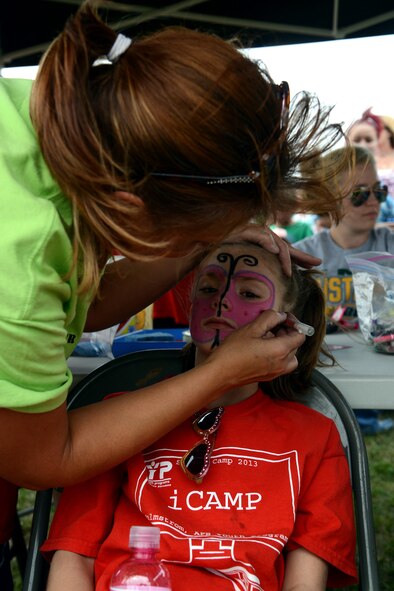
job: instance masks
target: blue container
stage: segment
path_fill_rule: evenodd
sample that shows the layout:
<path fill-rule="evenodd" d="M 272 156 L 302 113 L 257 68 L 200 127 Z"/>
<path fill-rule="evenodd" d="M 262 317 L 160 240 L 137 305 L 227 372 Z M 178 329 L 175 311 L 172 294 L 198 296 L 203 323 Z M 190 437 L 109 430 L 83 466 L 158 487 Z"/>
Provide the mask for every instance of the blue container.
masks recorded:
<path fill-rule="evenodd" d="M 185 339 L 185 329 L 164 329 L 160 330 L 152 329 L 153 330 L 146 329 L 131 332 L 127 334 L 115 337 L 112 346 L 112 353 L 114 357 L 119 357 L 128 353 L 142 350 L 153 349 L 181 349 L 188 343 Z"/>

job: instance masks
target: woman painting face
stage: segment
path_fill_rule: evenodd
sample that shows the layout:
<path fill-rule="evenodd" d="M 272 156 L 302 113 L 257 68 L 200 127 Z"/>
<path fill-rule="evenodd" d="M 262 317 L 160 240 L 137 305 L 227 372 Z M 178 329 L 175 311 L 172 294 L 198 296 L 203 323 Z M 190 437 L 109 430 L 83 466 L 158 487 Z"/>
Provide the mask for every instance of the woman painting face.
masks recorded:
<path fill-rule="evenodd" d="M 269 256 L 260 248 L 251 244 L 224 244 L 205 260 L 199 273 L 193 296 L 190 327 L 191 335 L 195 344 L 200 347 L 209 345 L 210 349 L 220 344 L 231 332 L 244 325 L 251 322 L 263 311 L 269 309 L 279 309 L 283 289 L 278 279 L 280 275 L 279 262 Z"/>

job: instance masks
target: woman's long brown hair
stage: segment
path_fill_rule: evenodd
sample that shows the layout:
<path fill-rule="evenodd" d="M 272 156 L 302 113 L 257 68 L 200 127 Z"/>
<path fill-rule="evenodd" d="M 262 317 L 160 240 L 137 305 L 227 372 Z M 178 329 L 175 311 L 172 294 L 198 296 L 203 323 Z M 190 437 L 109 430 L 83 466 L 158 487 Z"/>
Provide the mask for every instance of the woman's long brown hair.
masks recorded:
<path fill-rule="evenodd" d="M 157 258 L 171 252 L 171 239 L 217 242 L 235 227 L 257 216 L 264 221 L 273 210 L 287 207 L 297 189 L 307 189 L 312 197 L 303 203 L 304 210 L 324 212 L 334 208 L 331 190 L 314 176 L 304 179 L 299 173 L 300 165 L 331 146 L 342 134 L 340 127 L 328 123 L 330 109 L 323 109 L 315 98 L 303 93 L 292 105 L 289 130 L 285 137 L 280 127 L 282 100 L 279 90 L 265 69 L 245 56 L 236 45 L 215 36 L 184 28 L 167 28 L 147 36 L 137 37 L 114 65 L 92 67 L 97 57 L 108 53 L 117 35 L 98 15 L 91 2 L 85 2 L 51 45 L 43 59 L 33 88 L 31 114 L 43 154 L 54 177 L 64 193 L 72 202 L 74 214 L 74 260 L 81 256 L 84 260 L 80 289 L 86 291 L 98 285 L 101 267 L 115 249 L 133 259 Z M 252 170 L 262 173 L 254 184 L 204 185 L 194 181 L 151 176 L 154 172 L 217 176 L 248 174 Z M 142 201 L 143 207 L 120 198 L 117 190 L 137 195 Z"/>

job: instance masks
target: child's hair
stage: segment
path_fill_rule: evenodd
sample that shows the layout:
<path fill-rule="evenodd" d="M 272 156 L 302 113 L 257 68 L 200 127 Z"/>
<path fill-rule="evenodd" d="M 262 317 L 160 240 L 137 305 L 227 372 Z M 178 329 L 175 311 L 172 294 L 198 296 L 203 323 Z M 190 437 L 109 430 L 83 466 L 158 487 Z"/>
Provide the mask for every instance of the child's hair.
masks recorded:
<path fill-rule="evenodd" d="M 328 210 L 333 221 L 337 222 L 341 217 L 342 212 L 341 207 L 342 199 L 352 190 L 352 179 L 356 167 L 363 167 L 372 166 L 376 169 L 376 163 L 373 155 L 370 150 L 357 145 L 351 145 L 347 142 L 345 146 L 331 151 L 325 154 L 321 154 L 316 158 L 302 165 L 304 176 L 311 178 L 320 179 L 323 185 L 329 188 L 334 197 L 332 201 L 332 211 Z M 311 197 L 307 191 L 302 194 L 302 201 L 305 197 L 308 201 Z M 326 209 L 318 212 L 319 214 L 326 213 Z"/>
<path fill-rule="evenodd" d="M 282 278 L 286 288 L 284 303 L 287 311 L 292 313 L 298 320 L 311 326 L 315 329 L 315 333 L 311 337 L 307 336 L 303 344 L 297 351 L 298 366 L 296 370 L 288 374 L 280 376 L 263 385 L 266 392 L 273 398 L 291 400 L 299 397 L 306 393 L 311 384 L 312 372 L 316 367 L 335 363 L 335 360 L 324 345 L 324 338 L 326 334 L 325 296 L 316 278 L 317 270 L 302 270 L 293 263 L 291 277 L 287 277 L 282 272 Z M 322 355 L 328 358 L 328 362 L 323 362 Z"/>
<path fill-rule="evenodd" d="M 322 157 L 322 162 L 329 166 L 345 159 L 349 167 L 371 164 L 375 166 L 375 160 L 372 152 L 364 147 L 354 145 L 352 146 L 348 146 L 331 151 Z"/>
<path fill-rule="evenodd" d="M 333 191 L 342 196 L 347 195 L 352 188 L 353 173 L 356 167 L 360 167 L 365 168 L 369 166 L 376 168 L 375 160 L 371 151 L 361 146 L 353 145 L 337 149 L 330 152 L 321 158 L 322 168 L 325 173 L 328 182 Z M 337 170 L 339 163 L 342 168 L 342 175 L 331 176 L 333 170 Z"/>
<path fill-rule="evenodd" d="M 254 248 L 259 249 L 264 253 L 264 258 L 272 260 L 276 265 L 278 272 L 278 277 L 285 289 L 283 300 L 283 310 L 292 313 L 298 320 L 311 326 L 315 329 L 314 335 L 306 337 L 304 342 L 297 352 L 298 366 L 296 370 L 288 374 L 280 376 L 268 382 L 263 383 L 262 387 L 267 394 L 273 398 L 291 400 L 298 398 L 306 393 L 311 384 L 312 371 L 318 366 L 334 365 L 335 359 L 324 345 L 324 338 L 326 334 L 326 320 L 325 309 L 326 305 L 323 291 L 315 277 L 319 273 L 315 270 L 305 270 L 301 269 L 293 263 L 291 276 L 284 275 L 278 256 L 267 251 L 255 243 L 242 242 Z M 190 368 L 193 364 L 192 358 L 195 350 L 193 345 L 192 352 L 186 352 L 186 366 Z M 324 356 L 329 361 L 322 361 Z M 238 242 L 233 245 L 242 244 Z"/>
<path fill-rule="evenodd" d="M 85 261 L 80 290 L 85 291 L 98 284 L 101 267 L 113 251 L 120 251 L 128 257 L 141 260 L 168 254 L 169 244 L 174 237 L 211 241 L 214 228 L 219 240 L 234 228 L 258 215 L 264 220 L 273 209 L 285 208 L 292 190 L 307 187 L 313 199 L 304 203 L 305 211 L 327 211 L 333 207 L 330 189 L 315 178 L 304 179 L 299 173 L 299 165 L 332 146 L 343 134 L 340 126 L 328 124 L 331 108 L 322 108 L 317 98 L 302 92 L 292 107 L 288 132 L 283 131 L 285 95 L 262 66 L 248 58 L 233 44 L 215 36 L 183 28 L 170 27 L 146 36 L 137 37 L 114 64 L 91 67 L 97 58 L 108 53 L 118 35 L 98 15 L 91 1 L 86 1 L 67 24 L 63 32 L 55 39 L 42 60 L 32 93 L 31 114 L 43 154 L 54 177 L 74 205 L 74 260 L 81 250 Z M 249 174 L 252 170 L 261 174 L 253 183 L 202 184 L 189 178 L 157 177 L 154 173 L 217 177 Z M 116 190 L 135 194 L 143 200 L 144 208 L 113 196 Z"/>

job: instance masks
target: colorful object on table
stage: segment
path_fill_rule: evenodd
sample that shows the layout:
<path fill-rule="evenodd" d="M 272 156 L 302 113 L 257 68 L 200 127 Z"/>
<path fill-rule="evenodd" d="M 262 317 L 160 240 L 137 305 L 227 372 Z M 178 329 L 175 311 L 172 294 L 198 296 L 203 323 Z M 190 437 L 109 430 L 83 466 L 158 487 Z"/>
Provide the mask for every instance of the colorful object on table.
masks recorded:
<path fill-rule="evenodd" d="M 154 329 L 150 330 L 144 330 L 134 331 L 127 334 L 115 337 L 112 347 L 112 353 L 115 358 L 135 351 L 151 349 L 181 349 L 187 344 L 188 340 L 185 329 L 172 329 L 158 330 Z"/>

